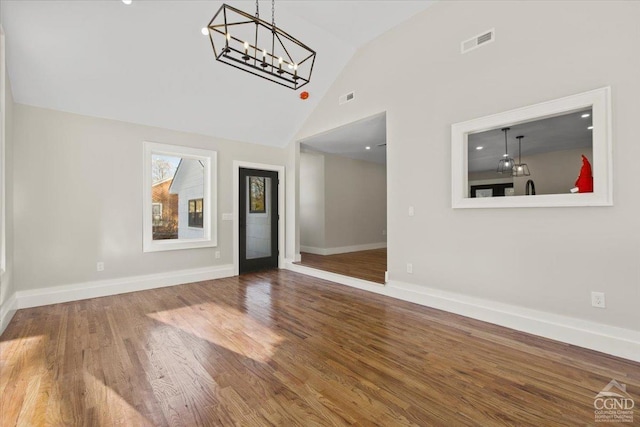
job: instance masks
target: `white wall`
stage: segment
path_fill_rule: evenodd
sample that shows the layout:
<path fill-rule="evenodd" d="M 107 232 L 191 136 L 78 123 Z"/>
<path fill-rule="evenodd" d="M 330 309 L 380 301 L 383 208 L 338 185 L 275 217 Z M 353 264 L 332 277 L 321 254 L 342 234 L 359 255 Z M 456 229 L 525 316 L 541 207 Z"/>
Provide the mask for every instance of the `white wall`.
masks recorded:
<path fill-rule="evenodd" d="M 337 248 L 382 243 L 386 242 L 386 228 L 387 216 L 386 167 L 380 164 L 351 159 L 334 155 L 325 155 L 325 247 L 330 248 Z"/>
<path fill-rule="evenodd" d="M 300 152 L 300 250 L 320 254 L 331 254 L 359 250 L 370 245 L 384 248 L 386 240 L 386 167 L 380 164 L 347 158 L 335 155 L 315 152 Z"/>
<path fill-rule="evenodd" d="M 14 169 L 13 162 L 14 143 L 13 130 L 13 116 L 14 106 L 10 82 L 8 74 L 5 74 L 3 83 L 4 111 L 5 119 L 3 128 L 5 149 L 4 154 L 5 158 L 4 163 L 5 168 L 4 172 L 5 188 L 5 245 L 4 249 L 5 263 L 5 272 L 0 277 L 0 333 L 2 330 L 3 315 L 5 315 L 6 303 L 15 291 L 13 276 L 13 249 L 14 245 L 13 222 L 13 173 Z"/>
<path fill-rule="evenodd" d="M 391 279 L 544 312 L 640 331 L 640 203 L 636 162 L 640 155 L 636 125 L 640 112 L 640 55 L 635 54 L 640 36 L 640 2 L 438 2 L 429 9 L 370 43 L 356 54 L 297 135 L 298 140 L 383 111 L 387 111 L 388 161 L 389 268 Z M 613 91 L 614 207 L 451 210 L 451 124 L 610 85 Z M 495 27 L 497 41 L 461 56 L 460 41 Z M 606 292 L 607 309 L 591 308 L 590 291 Z M 355 90 L 357 99 L 340 107 L 337 102 L 339 95 Z M 522 242 L 489 247 L 498 234 L 508 242 Z M 415 217 L 407 216 L 408 206 L 415 206 Z M 407 262 L 413 263 L 413 275 L 406 272 Z M 509 274 L 498 274 L 497 266 L 505 269 Z"/>
<path fill-rule="evenodd" d="M 14 115 L 14 131 L 15 245 L 15 283 L 17 291 L 100 280 L 221 265 L 232 264 L 232 221 L 221 221 L 223 213 L 232 213 L 232 165 L 235 160 L 283 165 L 285 157 L 283 149 L 243 143 L 108 120 L 15 104 Z M 142 253 L 142 144 L 144 140 L 218 151 L 218 247 L 147 253 Z M 96 261 L 105 262 L 105 272 L 96 272 Z M 221 251 L 221 259 L 214 259 L 215 251 Z"/>
<path fill-rule="evenodd" d="M 300 152 L 300 195 L 299 204 L 300 226 L 300 245 L 304 247 L 321 248 L 325 248 L 325 185 L 324 162 L 325 158 L 323 154 L 311 152 Z"/>

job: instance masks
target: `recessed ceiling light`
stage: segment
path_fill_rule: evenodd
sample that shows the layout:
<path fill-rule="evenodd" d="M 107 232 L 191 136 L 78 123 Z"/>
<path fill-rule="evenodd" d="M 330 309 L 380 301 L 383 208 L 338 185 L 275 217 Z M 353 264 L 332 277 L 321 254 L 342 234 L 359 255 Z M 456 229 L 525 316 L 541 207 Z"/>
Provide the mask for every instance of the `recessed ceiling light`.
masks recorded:
<path fill-rule="evenodd" d="M 207 27 L 203 27 L 201 30 L 201 33 L 204 35 L 208 35 L 209 33 L 208 29 Z"/>
<path fill-rule="evenodd" d="M 593 129 L 593 126 L 590 126 L 586 129 L 591 130 Z"/>
<path fill-rule="evenodd" d="M 590 117 L 590 114 L 588 113 L 583 114 L 581 116 L 582 118 L 586 118 Z"/>
<path fill-rule="evenodd" d="M 372 148 L 370 146 L 366 146 L 365 148 L 366 150 L 370 150 Z"/>
<path fill-rule="evenodd" d="M 477 145 L 476 150 L 482 150 L 483 148 L 483 146 L 478 146 Z"/>
<path fill-rule="evenodd" d="M 122 0 L 122 2 L 126 5 L 130 5 L 132 4 L 132 0 Z"/>

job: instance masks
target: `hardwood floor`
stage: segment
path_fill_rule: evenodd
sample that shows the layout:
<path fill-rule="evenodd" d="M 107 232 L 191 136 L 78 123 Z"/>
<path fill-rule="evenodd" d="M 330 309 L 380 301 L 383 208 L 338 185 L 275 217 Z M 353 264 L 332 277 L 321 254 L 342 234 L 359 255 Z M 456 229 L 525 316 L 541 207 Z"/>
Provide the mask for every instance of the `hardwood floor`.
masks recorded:
<path fill-rule="evenodd" d="M 425 307 L 376 295 L 287 271 L 271 271 L 224 279 L 36 308 L 20 310 L 0 339 L 0 410 L 2 426 L 12 426 L 199 425 L 296 426 L 365 425 L 403 426 L 508 425 L 531 426 L 594 424 L 594 396 L 614 378 L 625 385 L 636 403 L 635 419 L 640 423 L 640 364 Z"/>
<path fill-rule="evenodd" d="M 324 256 L 301 252 L 301 265 L 344 275 L 382 284 L 385 284 L 385 273 L 387 269 L 387 248 Z"/>

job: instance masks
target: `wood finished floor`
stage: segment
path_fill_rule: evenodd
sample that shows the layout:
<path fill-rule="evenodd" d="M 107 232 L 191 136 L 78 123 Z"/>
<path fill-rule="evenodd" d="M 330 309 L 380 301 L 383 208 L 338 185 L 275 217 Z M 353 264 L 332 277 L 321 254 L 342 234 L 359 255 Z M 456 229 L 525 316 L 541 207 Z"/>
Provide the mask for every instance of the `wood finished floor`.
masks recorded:
<path fill-rule="evenodd" d="M 387 269 L 387 248 L 371 250 L 339 254 L 325 256 L 301 252 L 301 260 L 299 264 L 309 267 L 370 281 L 381 284 L 385 284 L 385 272 Z"/>
<path fill-rule="evenodd" d="M 625 385 L 636 402 L 636 420 L 640 422 L 640 364 L 428 308 L 380 296 L 287 271 L 271 271 L 237 277 L 23 310 L 18 311 L 0 340 L 0 413 L 2 426 L 202 425 L 289 426 L 370 425 L 459 426 L 470 425 L 569 426 L 594 424 L 593 398 L 613 377 Z"/>

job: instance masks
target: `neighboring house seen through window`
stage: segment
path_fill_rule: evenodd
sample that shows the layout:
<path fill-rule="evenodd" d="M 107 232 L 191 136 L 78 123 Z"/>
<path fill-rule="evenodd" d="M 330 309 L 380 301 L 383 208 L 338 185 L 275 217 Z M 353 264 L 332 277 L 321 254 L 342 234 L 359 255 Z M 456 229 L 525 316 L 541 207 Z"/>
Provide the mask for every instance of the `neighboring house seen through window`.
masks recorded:
<path fill-rule="evenodd" d="M 189 201 L 189 211 L 188 226 L 191 227 L 203 228 L 203 199 L 194 199 Z"/>

